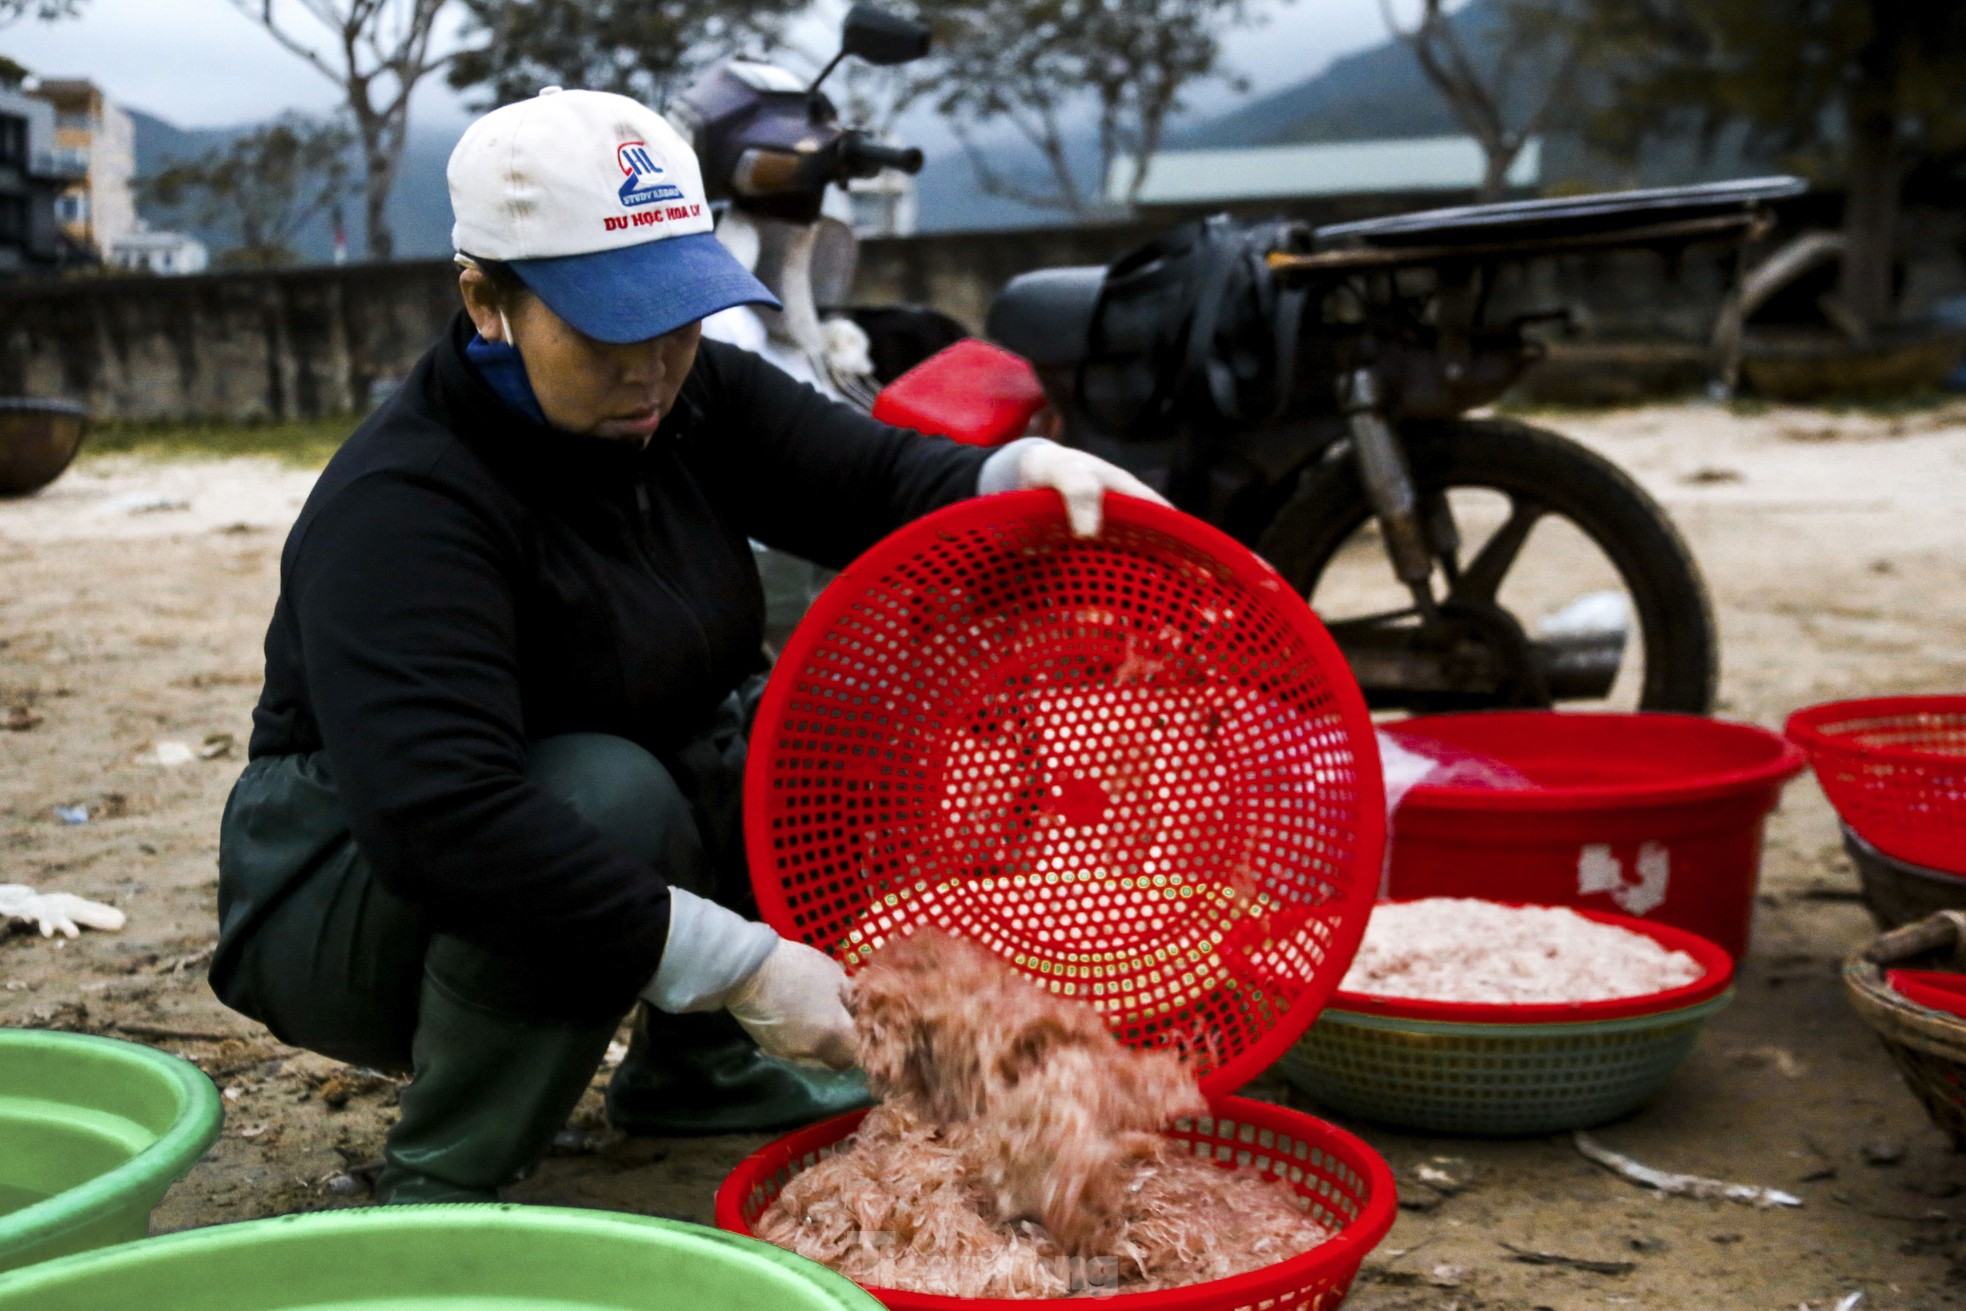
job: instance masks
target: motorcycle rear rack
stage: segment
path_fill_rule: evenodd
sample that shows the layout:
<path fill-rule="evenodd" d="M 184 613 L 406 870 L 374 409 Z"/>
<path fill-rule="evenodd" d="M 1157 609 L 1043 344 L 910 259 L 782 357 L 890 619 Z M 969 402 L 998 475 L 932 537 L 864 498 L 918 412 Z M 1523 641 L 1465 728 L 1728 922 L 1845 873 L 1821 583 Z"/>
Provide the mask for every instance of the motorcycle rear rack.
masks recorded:
<path fill-rule="evenodd" d="M 1584 250 L 1671 245 L 1708 240 L 1747 240 L 1761 235 L 1774 222 L 1767 205 L 1807 190 L 1800 178 L 1777 178 L 1444 209 L 1325 227 L 1310 234 L 1312 251 L 1273 251 L 1266 262 L 1275 273 L 1292 281 L 1429 264 L 1466 263 L 1570 253 Z"/>

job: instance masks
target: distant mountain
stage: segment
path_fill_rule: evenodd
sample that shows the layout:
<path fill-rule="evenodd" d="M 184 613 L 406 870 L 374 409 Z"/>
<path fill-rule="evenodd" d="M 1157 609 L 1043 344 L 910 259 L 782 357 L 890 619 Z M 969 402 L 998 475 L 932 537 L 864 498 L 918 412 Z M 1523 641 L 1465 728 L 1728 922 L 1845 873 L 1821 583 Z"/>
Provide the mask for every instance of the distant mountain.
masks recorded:
<path fill-rule="evenodd" d="M 387 209 L 399 257 L 443 257 L 451 253 L 450 232 L 452 221 L 444 170 L 458 133 L 448 130 L 413 128 Z M 222 146 L 257 127 L 182 129 L 152 115 L 133 110 L 137 171 L 140 177 Z M 302 229 L 295 244 L 304 263 L 328 262 L 333 256 L 333 234 L 330 219 L 324 214 Z M 359 259 L 365 249 L 364 205 L 358 179 L 342 205 L 351 256 Z M 155 227 L 174 227 L 169 215 L 145 213 Z M 223 240 L 221 234 L 190 229 L 216 248 Z"/>
<path fill-rule="evenodd" d="M 1461 131 L 1448 104 L 1430 84 L 1410 51 L 1395 39 L 1336 60 L 1319 74 L 1272 92 L 1243 107 L 1170 133 L 1171 149 L 1216 149 L 1316 142 L 1402 138 L 1453 134 Z M 1483 47 L 1495 24 L 1495 0 L 1473 0 L 1451 19 L 1477 49 Z"/>
<path fill-rule="evenodd" d="M 1169 149 L 1219 149 L 1283 144 L 1443 135 L 1462 131 L 1451 110 L 1404 44 L 1390 38 L 1378 45 L 1335 61 L 1321 72 L 1212 117 L 1186 117 L 1169 125 Z M 1544 136 L 1544 188 L 1612 187 L 1690 182 L 1770 170 L 1773 163 L 1724 148 L 1704 157 L 1685 144 L 1654 148 L 1630 169 L 1594 155 L 1584 146 L 1576 121 L 1557 121 Z M 1065 213 L 983 193 L 966 152 L 951 142 L 930 149 L 927 165 L 917 179 L 918 226 L 925 233 L 1046 226 L 1071 222 Z M 451 217 L 444 171 L 457 131 L 413 127 L 389 208 L 401 257 L 448 255 Z M 150 115 L 133 112 L 140 174 L 222 144 L 250 128 L 183 130 Z M 1007 129 L 978 135 L 996 170 L 1013 186 L 1040 192 L 1050 189 L 1049 169 L 1037 151 Z M 1452 19 L 1479 60 L 1499 31 L 1503 0 L 1469 0 Z M 1096 139 L 1089 123 L 1068 138 L 1068 157 L 1089 188 L 1098 189 Z M 309 262 L 328 260 L 332 253 L 332 232 L 325 218 L 310 225 L 300 236 L 300 254 Z M 351 253 L 359 259 L 365 247 L 359 190 L 354 190 L 344 205 Z M 1547 71 L 1530 67 L 1518 84 L 1521 101 L 1537 95 Z"/>
<path fill-rule="evenodd" d="M 1457 134 L 1464 132 L 1446 99 L 1426 77 L 1413 53 L 1400 41 L 1390 37 L 1385 43 L 1337 60 L 1319 74 L 1273 92 L 1244 107 L 1170 132 L 1170 149 L 1199 149 L 1402 138 Z M 1543 189 L 1607 188 L 1699 182 L 1774 170 L 1777 161 L 1747 154 L 1729 139 L 1704 155 L 1688 142 L 1650 145 L 1633 166 L 1617 163 L 1591 151 L 1582 137 L 1584 126 L 1579 105 L 1602 93 L 1585 84 L 1577 102 L 1553 115 L 1544 132 Z M 1503 0 L 1471 0 L 1450 18 L 1478 66 L 1487 66 L 1502 30 Z M 1508 98 L 1511 121 L 1519 121 L 1543 97 L 1553 68 L 1527 61 Z"/>

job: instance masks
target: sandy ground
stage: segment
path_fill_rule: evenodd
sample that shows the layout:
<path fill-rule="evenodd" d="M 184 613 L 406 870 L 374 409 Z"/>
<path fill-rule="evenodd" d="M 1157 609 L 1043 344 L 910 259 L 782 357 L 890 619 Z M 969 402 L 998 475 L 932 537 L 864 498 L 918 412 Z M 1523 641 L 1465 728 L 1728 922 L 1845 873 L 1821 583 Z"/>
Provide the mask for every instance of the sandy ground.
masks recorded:
<path fill-rule="evenodd" d="M 67 943 L 22 933 L 0 938 L 0 1023 L 111 1032 L 192 1058 L 225 1090 L 228 1118 L 222 1141 L 165 1200 L 155 1224 L 166 1230 L 367 1201 L 362 1166 L 377 1160 L 395 1085 L 282 1046 L 214 1001 L 202 979 L 212 935 L 217 815 L 241 762 L 283 532 L 311 479 L 267 462 L 153 463 L 86 460 L 41 496 L 0 506 L 0 732 L 0 879 L 99 897 L 128 911 L 128 930 Z M 1361 1127 L 1400 1172 L 1406 1209 L 1347 1304 L 1359 1308 L 1825 1308 L 1860 1290 L 1865 1308 L 1931 1308 L 1966 1300 L 1966 1165 L 1929 1125 L 1842 1000 L 1836 963 L 1868 930 L 1825 802 L 1804 778 L 1771 822 L 1755 943 L 1737 997 L 1660 1100 L 1601 1138 L 1649 1163 L 1790 1189 L 1806 1203 L 1793 1211 L 1657 1197 L 1598 1170 L 1561 1139 L 1504 1142 L 1417 1139 Z M 1705 408 L 1651 408 L 1603 415 L 1547 417 L 1633 470 L 1671 509 L 1708 573 L 1724 634 L 1723 711 L 1773 727 L 1796 705 L 1840 695 L 1966 686 L 1966 407 L 1892 419 L 1783 410 L 1743 419 Z M 616 1207 L 707 1222 L 715 1183 L 763 1139 L 626 1140 L 604 1133 L 591 1095 L 558 1154 L 513 1194 L 525 1201 Z M 1614 1274 L 1518 1260 L 1507 1246 L 1620 1265 Z M 160 764 L 159 743 L 190 747 L 188 763 Z M 1417 1182 L 1422 1165 L 1455 1181 L 1436 1188 Z M 80 805 L 88 822 L 65 824 L 53 811 Z M 1283 1086 L 1264 1081 L 1254 1091 L 1287 1100 Z"/>

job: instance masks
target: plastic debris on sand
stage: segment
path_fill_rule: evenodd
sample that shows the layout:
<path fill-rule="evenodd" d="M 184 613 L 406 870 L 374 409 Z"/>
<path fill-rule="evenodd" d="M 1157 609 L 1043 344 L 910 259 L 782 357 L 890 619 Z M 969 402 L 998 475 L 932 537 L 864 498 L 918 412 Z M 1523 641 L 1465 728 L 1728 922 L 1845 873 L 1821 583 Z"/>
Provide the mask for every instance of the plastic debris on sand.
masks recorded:
<path fill-rule="evenodd" d="M 1594 921 L 1563 907 L 1509 906 L 1477 899 L 1441 897 L 1376 905 L 1359 951 L 1340 986 L 1346 992 L 1421 1000 L 1503 1004 L 1577 1003 L 1646 995 L 1694 983 L 1705 973 L 1695 958 L 1625 928 Z"/>
<path fill-rule="evenodd" d="M 1173 1054 L 1134 1052 L 1116 1042 L 1091 1006 L 1047 993 L 982 948 L 929 930 L 885 947 L 848 987 L 861 1061 L 881 1101 L 840 1151 L 794 1177 L 754 1226 L 758 1236 L 822 1263 L 864 1285 L 959 1297 L 1036 1298 L 1170 1288 L 1247 1272 L 1308 1251 L 1331 1236 L 1288 1187 L 1249 1169 L 1226 1169 L 1191 1155 L 1158 1132 L 1173 1120 L 1207 1109 L 1191 1073 Z"/>

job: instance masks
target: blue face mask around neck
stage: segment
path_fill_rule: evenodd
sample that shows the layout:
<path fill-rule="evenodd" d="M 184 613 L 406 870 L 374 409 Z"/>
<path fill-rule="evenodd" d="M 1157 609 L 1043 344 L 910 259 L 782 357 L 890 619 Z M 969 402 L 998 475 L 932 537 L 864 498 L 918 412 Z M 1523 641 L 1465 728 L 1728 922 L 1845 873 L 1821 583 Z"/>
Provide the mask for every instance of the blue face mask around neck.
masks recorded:
<path fill-rule="evenodd" d="M 548 422 L 532 388 L 520 352 L 507 341 L 492 342 L 475 333 L 465 349 L 465 355 L 498 397 L 509 407 L 541 426 L 548 426 Z"/>

